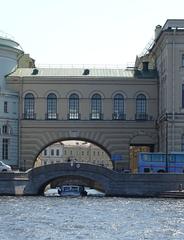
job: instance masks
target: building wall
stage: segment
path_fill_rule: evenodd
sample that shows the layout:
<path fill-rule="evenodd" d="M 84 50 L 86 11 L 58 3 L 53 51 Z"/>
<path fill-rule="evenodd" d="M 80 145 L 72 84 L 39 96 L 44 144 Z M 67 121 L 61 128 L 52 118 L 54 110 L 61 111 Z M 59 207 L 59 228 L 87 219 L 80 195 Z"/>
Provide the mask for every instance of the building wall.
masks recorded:
<path fill-rule="evenodd" d="M 62 140 L 85 140 L 104 148 L 110 157 L 115 154 L 122 154 L 122 161 L 117 163 L 115 167 L 122 168 L 130 168 L 129 157 L 129 148 L 130 144 L 152 144 L 157 151 L 157 130 L 155 126 L 155 121 L 157 117 L 157 79 L 116 77 L 71 77 L 57 76 L 53 77 L 45 76 L 29 76 L 25 77 L 23 82 L 21 77 L 13 76 L 7 77 L 8 87 L 14 91 L 18 91 L 20 96 L 20 123 L 21 127 L 20 131 L 21 137 L 20 148 L 20 156 L 21 154 L 20 165 L 24 168 L 29 168 L 33 166 L 36 159 L 39 154 L 44 148 L 53 143 Z M 126 120 L 113 120 L 112 116 L 113 112 L 113 96 L 117 93 L 123 93 L 125 100 L 125 108 Z M 148 119 L 145 121 L 135 120 L 136 108 L 136 96 L 140 93 L 144 93 L 147 98 L 147 109 Z M 95 93 L 99 93 L 102 98 L 102 107 L 103 119 L 99 120 L 90 120 L 91 106 L 91 96 Z M 67 120 L 68 115 L 69 97 L 71 93 L 77 93 L 79 96 L 80 113 L 81 117 L 77 120 Z M 31 92 L 35 98 L 35 112 L 36 118 L 33 120 L 26 120 L 23 118 L 24 108 L 24 98 L 26 94 Z M 57 104 L 58 120 L 46 120 L 45 115 L 47 111 L 47 97 L 49 93 L 55 93 L 57 97 Z"/>
<path fill-rule="evenodd" d="M 0 93 L 0 136 L 1 134 L 0 141 L 0 158 L 4 163 L 9 164 L 13 166 L 17 166 L 18 164 L 18 98 L 17 94 L 15 94 L 5 91 L 1 92 Z M 7 154 L 3 154 L 3 139 L 7 139 L 8 143 L 7 151 L 8 151 L 6 158 L 5 155 Z M 4 152 L 5 150 L 5 145 L 4 147 Z"/>
<path fill-rule="evenodd" d="M 18 162 L 19 158 L 18 154 L 19 142 L 19 124 L 18 120 L 19 116 L 18 111 L 18 95 L 15 91 L 11 91 L 7 88 L 5 76 L 15 70 L 17 66 L 17 60 L 23 53 L 18 43 L 6 37 L 0 36 L 0 67 L 1 65 L 0 72 L 0 137 L 0 160 L 7 164 L 17 167 L 19 163 Z"/>
<path fill-rule="evenodd" d="M 68 109 L 69 103 L 69 95 L 73 93 L 78 93 L 80 100 L 80 104 L 79 109 L 81 116 L 81 120 L 89 120 L 91 111 L 91 96 L 95 93 L 99 93 L 102 98 L 102 106 L 103 120 L 112 120 L 113 108 L 113 96 L 117 93 L 122 93 L 125 99 L 125 108 L 126 120 L 135 120 L 136 106 L 136 96 L 140 93 L 146 94 L 147 100 L 147 113 L 152 120 L 157 118 L 157 79 L 132 79 L 114 78 L 116 79 L 110 78 L 83 79 L 67 78 L 57 76 L 57 78 L 29 77 L 25 78 L 23 84 L 20 78 L 15 81 L 9 78 L 7 82 L 9 88 L 15 91 L 18 91 L 21 99 L 20 117 L 22 118 L 24 111 L 24 98 L 26 94 L 30 92 L 34 95 L 35 99 L 35 106 L 36 120 L 45 120 L 45 115 L 47 111 L 47 97 L 49 93 L 55 93 L 57 97 L 57 104 L 58 120 L 67 120 Z"/>
<path fill-rule="evenodd" d="M 156 65 L 159 73 L 159 114 L 158 118 L 159 136 L 160 137 L 159 146 L 160 151 L 166 152 L 181 151 L 182 149 L 182 137 L 184 133 L 184 109 L 182 105 L 182 86 L 184 83 L 184 66 L 182 60 L 182 56 L 184 53 L 184 32 L 182 26 L 184 27 L 184 20 L 168 20 L 162 29 L 160 34 L 152 50 L 151 49 L 151 54 L 155 56 Z"/>

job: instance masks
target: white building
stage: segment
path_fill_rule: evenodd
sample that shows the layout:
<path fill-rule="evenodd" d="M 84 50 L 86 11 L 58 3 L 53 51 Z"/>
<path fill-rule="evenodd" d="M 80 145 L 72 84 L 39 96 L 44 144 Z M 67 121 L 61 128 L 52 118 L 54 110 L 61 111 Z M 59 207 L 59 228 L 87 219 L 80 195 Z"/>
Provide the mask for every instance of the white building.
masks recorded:
<path fill-rule="evenodd" d="M 13 166 L 18 166 L 18 146 L 19 148 L 18 139 L 18 102 L 19 98 L 17 93 L 8 90 L 6 86 L 5 76 L 14 71 L 17 66 L 18 59 L 23 53 L 18 43 L 11 39 L 7 36 L 0 36 L 0 94 L 0 132 L 1 136 L 0 141 L 0 158 L 3 162 Z"/>

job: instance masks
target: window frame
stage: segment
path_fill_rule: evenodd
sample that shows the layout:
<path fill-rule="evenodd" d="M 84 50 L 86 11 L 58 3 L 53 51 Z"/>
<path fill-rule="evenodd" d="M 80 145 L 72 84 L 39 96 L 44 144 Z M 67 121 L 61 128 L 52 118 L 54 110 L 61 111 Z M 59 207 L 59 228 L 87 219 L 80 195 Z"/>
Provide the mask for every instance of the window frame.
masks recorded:
<path fill-rule="evenodd" d="M 71 120 L 78 120 L 80 119 L 79 104 L 79 95 L 75 93 L 72 93 L 69 97 L 69 108 L 68 119 Z"/>
<path fill-rule="evenodd" d="M 102 98 L 100 94 L 96 93 L 91 97 L 91 120 L 101 120 L 102 118 Z"/>
<path fill-rule="evenodd" d="M 47 110 L 46 119 L 49 120 L 55 120 L 58 118 L 57 114 L 58 116 L 57 111 L 57 98 L 56 94 L 52 93 L 49 93 L 47 97 Z"/>
<path fill-rule="evenodd" d="M 10 139 L 6 138 L 3 138 L 2 141 L 2 160 L 8 160 L 9 158 L 9 147 Z"/>
<path fill-rule="evenodd" d="M 116 120 L 121 120 L 125 118 L 124 113 L 124 96 L 121 94 L 119 93 L 115 95 L 113 99 L 113 119 Z"/>
<path fill-rule="evenodd" d="M 6 101 L 4 101 L 4 113 L 8 113 L 8 102 Z"/>
<path fill-rule="evenodd" d="M 35 98 L 33 94 L 31 93 L 27 93 L 24 98 L 24 119 L 35 119 Z"/>

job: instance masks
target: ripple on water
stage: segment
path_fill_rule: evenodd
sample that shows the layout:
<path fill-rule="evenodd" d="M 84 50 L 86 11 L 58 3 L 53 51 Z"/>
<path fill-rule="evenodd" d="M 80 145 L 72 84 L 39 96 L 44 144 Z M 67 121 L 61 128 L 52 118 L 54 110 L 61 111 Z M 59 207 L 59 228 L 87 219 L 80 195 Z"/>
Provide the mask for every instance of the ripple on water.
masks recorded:
<path fill-rule="evenodd" d="M 183 200 L 152 199 L 110 198 L 101 198 L 89 197 L 79 198 L 23 197 L 0 197 L 0 223 L 1 221 L 0 236 L 0 240 L 32 240 L 36 239 L 41 240 L 55 240 L 63 239 L 68 240 L 77 239 L 94 240 L 92 239 L 109 240 L 141 240 L 145 239 L 152 240 L 167 240 L 171 239 L 178 240 L 184 239 L 184 217 Z"/>

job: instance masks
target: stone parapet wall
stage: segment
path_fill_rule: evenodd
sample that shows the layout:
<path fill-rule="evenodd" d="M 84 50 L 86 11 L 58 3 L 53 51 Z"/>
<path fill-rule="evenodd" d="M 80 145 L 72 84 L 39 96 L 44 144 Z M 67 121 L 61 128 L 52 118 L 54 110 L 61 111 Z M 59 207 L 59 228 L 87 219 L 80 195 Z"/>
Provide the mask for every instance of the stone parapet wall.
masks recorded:
<path fill-rule="evenodd" d="M 130 174 L 120 173 L 106 169 L 102 167 L 85 164 L 76 165 L 72 166 L 69 164 L 54 164 L 53 166 L 49 165 L 42 167 L 36 168 L 26 173 L 0 173 L 0 195 L 22 195 L 26 196 L 31 195 L 39 195 L 43 194 L 44 189 L 48 183 L 58 178 L 66 178 L 70 176 L 70 180 L 72 181 L 71 176 L 75 177 L 75 182 L 78 178 L 78 180 L 85 185 L 90 183 L 94 186 L 100 186 L 101 190 L 105 192 L 106 196 L 131 197 L 158 197 L 162 193 L 170 191 L 176 191 L 181 190 L 181 186 L 184 186 L 184 174 Z"/>

